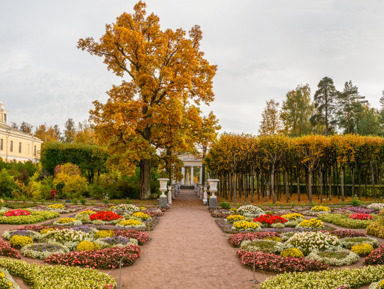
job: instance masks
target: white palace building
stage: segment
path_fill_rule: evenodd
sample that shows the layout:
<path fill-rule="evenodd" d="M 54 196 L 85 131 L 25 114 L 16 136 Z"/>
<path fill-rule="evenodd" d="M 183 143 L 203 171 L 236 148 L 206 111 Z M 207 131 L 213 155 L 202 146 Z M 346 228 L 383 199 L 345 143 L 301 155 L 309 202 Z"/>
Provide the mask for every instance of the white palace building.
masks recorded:
<path fill-rule="evenodd" d="M 0 102 L 0 156 L 4 162 L 17 161 L 25 162 L 28 161 L 37 161 L 40 157 L 41 145 L 43 142 L 39 139 L 27 133 L 22 132 L 7 125 L 7 121 L 8 113 L 5 109 L 3 104 L 4 103 Z"/>

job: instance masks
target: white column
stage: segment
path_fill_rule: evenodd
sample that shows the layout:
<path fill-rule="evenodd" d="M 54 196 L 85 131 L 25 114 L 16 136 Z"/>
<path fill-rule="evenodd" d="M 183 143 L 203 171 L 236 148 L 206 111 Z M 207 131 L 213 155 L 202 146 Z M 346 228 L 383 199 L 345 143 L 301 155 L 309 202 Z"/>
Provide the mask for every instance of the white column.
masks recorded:
<path fill-rule="evenodd" d="M 200 177 L 199 182 L 200 184 L 205 185 L 203 184 L 202 183 L 202 179 L 203 181 L 202 174 L 202 166 L 200 166 L 200 174 L 199 179 Z"/>
<path fill-rule="evenodd" d="M 194 173 L 193 166 L 191 166 L 191 185 L 195 184 L 194 183 L 193 177 Z"/>
<path fill-rule="evenodd" d="M 185 171 L 185 167 L 182 167 L 181 174 L 182 172 L 183 177 L 181 181 L 181 184 L 184 185 Z"/>

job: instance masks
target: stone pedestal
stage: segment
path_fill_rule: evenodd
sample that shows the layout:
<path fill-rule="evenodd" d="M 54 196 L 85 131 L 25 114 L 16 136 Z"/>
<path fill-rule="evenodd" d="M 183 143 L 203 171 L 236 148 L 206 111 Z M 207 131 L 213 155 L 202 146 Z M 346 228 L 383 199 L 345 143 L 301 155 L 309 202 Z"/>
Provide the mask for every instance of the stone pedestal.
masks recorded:
<path fill-rule="evenodd" d="M 217 197 L 215 196 L 211 196 L 209 200 L 209 209 L 217 209 L 218 205 Z"/>
<path fill-rule="evenodd" d="M 162 209 L 167 209 L 168 207 L 167 201 L 167 197 L 165 196 L 160 196 L 159 201 L 159 208 Z"/>

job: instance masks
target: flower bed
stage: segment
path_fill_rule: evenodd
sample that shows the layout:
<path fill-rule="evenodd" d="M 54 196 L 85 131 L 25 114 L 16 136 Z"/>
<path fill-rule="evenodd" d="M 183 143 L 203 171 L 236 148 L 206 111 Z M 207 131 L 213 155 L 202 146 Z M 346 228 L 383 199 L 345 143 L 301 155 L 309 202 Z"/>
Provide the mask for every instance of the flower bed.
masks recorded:
<path fill-rule="evenodd" d="M 0 218 L 0 224 L 30 224 L 40 222 L 51 219 L 56 218 L 60 216 L 59 213 L 52 211 L 31 211 L 31 215 L 17 216 L 8 216 L 10 217 L 2 216 Z"/>
<path fill-rule="evenodd" d="M 253 220 L 254 222 L 258 222 L 266 226 L 270 226 L 277 223 L 283 224 L 288 222 L 288 220 L 282 217 L 275 215 L 273 216 L 269 214 L 265 215 L 261 215 Z"/>
<path fill-rule="evenodd" d="M 233 223 L 232 230 L 239 231 L 256 231 L 260 230 L 260 227 L 258 223 L 245 221 L 239 221 Z"/>
<path fill-rule="evenodd" d="M 353 252 L 348 250 L 342 249 L 343 250 L 333 251 L 325 251 L 321 252 L 317 250 L 312 251 L 306 258 L 310 260 L 313 260 L 318 261 L 324 264 L 327 264 L 333 266 L 341 266 L 350 265 L 356 263 L 359 259 L 359 255 Z"/>
<path fill-rule="evenodd" d="M 37 232 L 41 232 L 40 231 L 45 229 L 49 229 L 51 227 L 44 225 L 24 225 L 19 227 L 18 227 L 14 230 L 29 230 Z"/>
<path fill-rule="evenodd" d="M 364 259 L 364 263 L 365 265 L 384 264 L 384 243 L 374 250 Z"/>
<path fill-rule="evenodd" d="M 121 205 L 114 206 L 113 210 L 116 211 L 124 211 L 128 212 L 133 213 L 140 211 L 139 207 L 136 206 L 132 204 L 119 204 Z"/>
<path fill-rule="evenodd" d="M 13 230 L 11 231 L 5 231 L 2 236 L 3 239 L 9 240 L 14 236 L 16 235 L 21 236 L 27 236 L 33 239 L 33 240 L 37 240 L 41 238 L 43 236 L 39 233 L 34 231 L 28 230 Z"/>
<path fill-rule="evenodd" d="M 89 217 L 91 221 L 98 220 L 109 222 L 115 220 L 123 219 L 123 217 L 113 212 L 109 211 L 100 211 L 100 212 L 93 214 L 92 213 Z"/>
<path fill-rule="evenodd" d="M 315 249 L 323 251 L 339 247 L 341 246 L 339 239 L 335 236 L 330 235 L 329 233 L 317 232 L 300 232 L 302 233 L 297 233 L 292 236 L 288 240 L 285 244 L 287 248 L 297 248 L 303 252 L 306 255 Z"/>
<path fill-rule="evenodd" d="M 330 234 L 334 235 L 340 238 L 353 237 L 367 237 L 367 235 L 365 233 L 361 232 L 359 232 L 351 230 L 337 230 L 333 231 L 330 231 Z"/>
<path fill-rule="evenodd" d="M 94 242 L 88 241 L 82 241 L 77 245 L 76 250 L 78 252 L 88 251 L 95 250 L 99 250 L 101 249 L 100 245 Z"/>
<path fill-rule="evenodd" d="M 106 248 L 115 247 L 123 247 L 131 245 L 138 245 L 138 241 L 136 239 L 123 237 L 124 236 L 114 236 L 112 237 L 102 238 L 95 241 L 102 249 Z"/>
<path fill-rule="evenodd" d="M 260 289 L 283 288 L 296 289 L 311 288 L 334 289 L 347 284 L 351 288 L 357 288 L 361 286 L 370 284 L 370 283 L 378 281 L 384 278 L 384 266 L 365 266 L 360 268 L 350 269 L 340 269 L 317 272 L 296 272 L 289 274 L 280 274 L 273 277 L 269 278 L 261 284 Z"/>
<path fill-rule="evenodd" d="M 220 210 L 215 210 L 211 212 L 211 216 L 215 218 L 227 218 L 230 214 L 231 216 L 232 212 L 226 209 L 218 209 Z"/>
<path fill-rule="evenodd" d="M 133 217 L 135 217 L 141 219 L 142 221 L 146 220 L 151 219 L 151 216 L 145 213 L 141 212 L 135 212 L 137 213 L 133 213 L 132 216 Z"/>
<path fill-rule="evenodd" d="M 96 238 L 94 239 L 105 238 L 111 237 L 115 236 L 115 234 L 112 230 L 101 230 L 97 232 L 94 237 Z"/>
<path fill-rule="evenodd" d="M 8 272 L 9 271 L 3 268 L 0 268 L 0 288 L 19 289 L 20 289 L 19 285 L 14 281 L 12 277 Z"/>
<path fill-rule="evenodd" d="M 122 236 L 128 238 L 132 238 L 138 240 L 138 243 L 141 245 L 145 244 L 149 239 L 149 237 L 148 233 L 136 231 L 137 230 L 116 230 L 114 232 L 116 236 Z"/>
<path fill-rule="evenodd" d="M 344 238 L 340 239 L 342 246 L 348 249 L 351 249 L 354 245 L 362 243 L 366 243 L 371 245 L 375 248 L 377 248 L 379 244 L 378 243 L 377 239 L 368 237 L 346 237 L 348 238 Z"/>
<path fill-rule="evenodd" d="M 45 260 L 46 258 L 52 254 L 58 254 L 69 253 L 69 249 L 65 246 L 58 243 L 50 243 L 52 244 L 44 243 L 39 243 L 35 244 L 30 244 L 25 246 L 21 249 L 21 253 L 23 256 L 32 258 Z"/>
<path fill-rule="evenodd" d="M 116 227 L 131 228 L 136 228 L 145 227 L 145 224 L 144 224 L 140 221 L 133 219 L 127 219 L 129 220 L 124 220 L 117 224 Z"/>
<path fill-rule="evenodd" d="M 10 210 L 5 213 L 4 214 L 5 217 L 22 216 L 27 216 L 32 214 L 29 211 L 21 209 L 16 209 L 14 210 Z"/>
<path fill-rule="evenodd" d="M 348 217 L 350 218 L 358 220 L 373 220 L 374 218 L 374 217 L 368 214 L 362 213 L 354 213 L 356 214 L 352 214 Z"/>
<path fill-rule="evenodd" d="M 56 210 L 60 209 L 64 209 L 65 206 L 62 204 L 52 204 L 48 206 L 49 209 L 53 209 Z"/>
<path fill-rule="evenodd" d="M 371 213 L 376 211 L 373 209 L 367 209 L 363 207 L 347 207 L 346 209 L 353 212 L 360 213 L 369 214 Z"/>
<path fill-rule="evenodd" d="M 334 214 L 322 214 L 324 215 L 319 215 L 318 218 L 325 222 L 333 223 L 333 224 L 344 227 L 348 228 L 359 229 L 364 229 L 373 222 L 371 221 L 373 220 L 360 220 L 350 219 L 348 215 Z"/>
<path fill-rule="evenodd" d="M 50 264 L 60 264 L 68 266 L 77 266 L 94 268 L 99 269 L 113 269 L 119 267 L 119 263 L 122 258 L 121 266 L 125 266 L 132 265 L 135 261 L 140 255 L 140 246 L 131 245 L 126 247 L 120 247 L 108 248 L 100 250 L 85 251 L 79 252 L 73 252 L 66 254 L 52 254 L 44 261 Z"/>
<path fill-rule="evenodd" d="M 384 226 L 377 222 L 373 222 L 368 226 L 366 231 L 368 235 L 377 237 L 381 238 L 384 238 Z"/>
<path fill-rule="evenodd" d="M 2 256 L 7 257 L 20 259 L 21 257 L 20 253 L 16 250 L 12 248 L 11 248 L 10 244 L 6 242 L 3 238 L 0 238 L 0 256 Z"/>
<path fill-rule="evenodd" d="M 252 205 L 245 205 L 243 206 L 242 206 L 237 209 L 237 213 L 246 217 L 253 218 L 257 217 L 262 214 L 265 214 L 265 212 L 260 208 L 256 206 Z"/>
<path fill-rule="evenodd" d="M 247 218 L 241 215 L 237 215 L 238 214 L 234 215 L 229 215 L 226 219 L 227 222 L 232 223 L 240 221 L 246 220 Z"/>
<path fill-rule="evenodd" d="M 380 210 L 384 208 L 384 203 L 373 203 L 369 205 L 368 204 L 367 209 Z"/>
<path fill-rule="evenodd" d="M 285 257 L 292 257 L 299 258 L 304 257 L 304 255 L 299 249 L 295 248 L 287 248 L 289 249 L 285 249 L 280 252 L 280 256 Z"/>
<path fill-rule="evenodd" d="M 274 254 L 269 254 L 261 252 L 249 252 L 244 250 L 240 250 L 236 253 L 241 259 L 241 263 L 246 266 L 253 267 L 255 257 L 255 268 L 261 270 L 279 273 L 285 272 L 308 271 L 323 270 L 328 268 L 329 266 L 321 263 L 317 261 L 308 260 L 304 258 L 284 257 L 279 256 Z M 268 288 L 290 288 L 288 287 L 265 287 Z M 306 288 L 312 288 L 311 286 Z"/>
<path fill-rule="evenodd" d="M 294 221 L 304 219 L 304 216 L 302 214 L 296 213 L 287 213 L 289 214 L 282 215 L 282 217 L 290 221 Z"/>
<path fill-rule="evenodd" d="M 61 218 L 54 222 L 53 223 L 54 226 L 78 226 L 82 225 L 82 223 L 81 221 L 74 218 Z"/>
<path fill-rule="evenodd" d="M 265 240 L 256 239 L 254 240 L 246 240 L 242 242 L 240 246 L 242 250 L 251 251 L 259 251 L 272 254 L 273 253 L 279 253 L 284 249 L 284 245 L 282 243 L 271 240 Z"/>
<path fill-rule="evenodd" d="M 228 240 L 232 246 L 237 247 L 239 247 L 242 242 L 242 241 L 247 240 L 262 239 L 274 237 L 280 237 L 280 234 L 275 232 L 255 232 L 251 233 L 240 233 L 234 234 L 228 237 Z"/>
<path fill-rule="evenodd" d="M 308 220 L 304 220 L 297 225 L 297 228 L 324 228 L 324 224 L 321 220 L 315 219 L 312 219 Z"/>
<path fill-rule="evenodd" d="M 318 205 L 320 206 L 315 206 L 311 208 L 311 211 L 318 212 L 330 212 L 331 210 L 330 208 L 322 205 Z"/>
<path fill-rule="evenodd" d="M 11 246 L 14 248 L 21 248 L 29 244 L 33 244 L 33 239 L 27 236 L 23 236 L 13 235 L 15 236 L 11 237 L 10 241 L 9 241 Z"/>
<path fill-rule="evenodd" d="M 83 231 L 78 231 L 71 229 L 65 229 L 63 230 L 59 230 L 51 231 L 46 234 L 42 237 L 40 241 L 49 243 L 52 242 L 57 242 L 66 246 L 71 250 L 74 250 L 81 241 L 90 241 L 93 239 L 91 235 L 87 233 L 81 232 Z"/>
<path fill-rule="evenodd" d="M 374 249 L 372 245 L 367 243 L 360 243 L 353 246 L 352 246 L 351 250 L 360 256 L 366 256 L 370 254 Z"/>
<path fill-rule="evenodd" d="M 48 288 L 63 289 L 91 288 L 95 289 L 116 288 L 116 283 L 112 276 L 95 270 L 62 266 L 47 266 L 6 258 L 0 258 L 0 266 L 7 269 L 11 275 L 20 277 L 29 285 L 35 289 L 44 289 Z M 104 285 L 110 285 L 113 287 L 107 287 Z"/>

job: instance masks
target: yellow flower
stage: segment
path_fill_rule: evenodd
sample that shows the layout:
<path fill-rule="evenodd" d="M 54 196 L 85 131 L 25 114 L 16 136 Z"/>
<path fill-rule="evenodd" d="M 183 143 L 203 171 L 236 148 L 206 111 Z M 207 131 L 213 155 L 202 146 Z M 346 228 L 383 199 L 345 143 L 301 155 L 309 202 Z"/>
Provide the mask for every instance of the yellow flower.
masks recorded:
<path fill-rule="evenodd" d="M 139 221 L 134 219 L 129 219 L 127 220 L 121 221 L 119 224 L 122 226 L 137 226 L 142 225 L 142 222 Z"/>
<path fill-rule="evenodd" d="M 74 218 L 62 218 L 58 220 L 57 219 L 57 223 L 63 224 L 72 223 L 70 222 L 74 222 L 77 220 Z"/>
<path fill-rule="evenodd" d="M 64 205 L 62 204 L 51 204 L 53 205 L 49 205 L 48 207 L 54 209 L 63 209 L 64 207 Z"/>
<path fill-rule="evenodd" d="M 141 212 L 137 212 L 131 215 L 134 217 L 135 217 L 139 218 L 143 220 L 151 219 L 151 218 L 148 214 Z"/>
<path fill-rule="evenodd" d="M 320 220 L 313 218 L 315 219 L 306 220 L 302 221 L 299 225 L 300 227 L 305 228 L 320 228 L 324 227 L 324 223 Z"/>
<path fill-rule="evenodd" d="M 286 219 L 291 220 L 303 219 L 304 217 L 303 215 L 296 213 L 287 213 L 289 214 L 283 215 L 281 216 Z"/>
<path fill-rule="evenodd" d="M 241 215 L 230 215 L 227 217 L 227 221 L 231 223 L 238 221 L 241 221 L 246 219 L 247 218 Z"/>
<path fill-rule="evenodd" d="M 330 210 L 330 208 L 322 205 L 318 206 L 316 206 L 311 208 L 312 211 L 318 212 L 322 211 L 329 212 Z"/>

